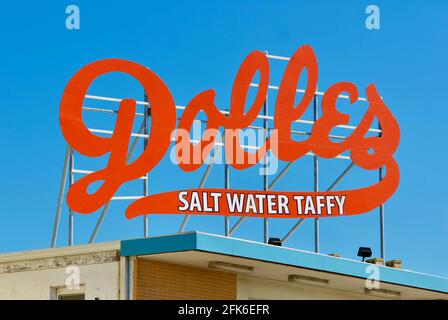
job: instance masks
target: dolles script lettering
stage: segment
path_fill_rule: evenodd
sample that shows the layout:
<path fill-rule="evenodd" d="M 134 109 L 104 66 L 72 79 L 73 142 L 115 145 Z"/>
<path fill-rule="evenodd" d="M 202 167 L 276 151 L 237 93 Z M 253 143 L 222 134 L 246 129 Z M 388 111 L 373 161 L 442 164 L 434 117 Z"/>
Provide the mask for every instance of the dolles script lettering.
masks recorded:
<path fill-rule="evenodd" d="M 107 59 L 94 62 L 80 69 L 67 84 L 60 104 L 60 124 L 65 138 L 72 148 L 78 152 L 89 157 L 97 157 L 110 153 L 107 167 L 83 177 L 70 187 L 66 201 L 72 210 L 81 213 L 92 213 L 107 203 L 125 182 L 139 178 L 152 170 L 164 156 L 170 147 L 172 134 L 176 127 L 176 110 L 173 96 L 164 82 L 151 70 L 134 62 L 118 59 Z M 330 141 L 329 134 L 335 126 L 349 124 L 350 116 L 337 111 L 337 97 L 342 94 L 349 95 L 351 105 L 359 99 L 358 87 L 349 82 L 339 82 L 331 86 L 322 96 L 322 115 L 314 124 L 308 140 L 298 142 L 291 139 L 291 124 L 303 115 L 312 102 L 318 81 L 318 63 L 313 49 L 306 45 L 300 47 L 290 59 L 280 84 L 275 107 L 273 132 L 256 154 L 257 161 L 262 159 L 270 149 L 279 160 L 291 162 L 303 156 L 310 151 L 323 158 L 333 158 L 348 150 L 354 164 L 365 170 L 375 170 L 383 166 L 387 169 L 384 179 L 373 185 L 357 189 L 332 192 L 300 192 L 304 198 L 322 196 L 326 199 L 345 199 L 342 213 L 337 204 L 331 213 L 322 208 L 322 216 L 331 216 L 360 214 L 371 210 L 383 203 L 394 193 L 399 183 L 399 168 L 393 156 L 399 144 L 400 134 L 398 123 L 383 101 L 373 83 L 366 88 L 368 108 L 362 119 L 350 136 L 339 142 Z M 146 149 L 136 160 L 128 164 L 126 160 L 137 103 L 132 99 L 123 99 L 120 103 L 114 133 L 109 137 L 98 137 L 88 130 L 82 119 L 82 105 L 89 86 L 97 77 L 112 72 L 122 72 L 133 77 L 141 83 L 148 97 L 151 106 L 152 126 Z M 207 117 L 207 129 L 216 130 L 222 127 L 230 131 L 245 129 L 253 123 L 263 106 L 268 89 L 270 74 L 269 60 L 261 51 L 254 51 L 244 60 L 237 74 L 231 94 L 229 115 L 222 114 L 214 103 L 215 91 L 210 89 L 197 94 L 189 103 L 183 113 L 178 125 L 179 129 L 190 130 L 193 122 L 199 112 L 204 112 Z M 128 218 L 151 213 L 181 214 L 179 190 L 147 196 L 136 201 L 125 210 Z M 248 168 L 254 164 L 247 161 L 232 161 L 236 154 L 248 155 L 241 147 L 238 135 L 232 135 L 233 143 L 225 143 L 226 158 L 234 168 L 240 170 Z M 289 217 L 293 214 L 299 215 L 298 211 L 291 208 L 289 215 L 272 214 L 266 209 L 263 214 L 228 210 L 223 204 L 219 215 L 248 215 L 268 217 Z M 259 84 L 255 98 L 248 111 L 244 113 L 249 87 L 256 73 L 259 73 Z M 192 153 L 196 147 L 210 153 L 216 141 L 214 134 L 195 144 L 189 143 Z M 304 70 L 307 74 L 307 85 L 302 98 L 296 103 L 296 89 Z M 178 158 L 180 169 L 190 172 L 197 169 L 203 164 Z M 379 121 L 382 131 L 380 136 L 366 136 L 375 119 Z M 289 203 L 296 203 L 297 193 L 285 192 L 268 192 L 272 194 L 283 195 L 289 199 Z M 88 192 L 89 185 L 100 180 L 102 185 L 93 193 Z M 234 190 L 245 195 L 257 193 L 268 193 L 264 191 Z M 192 189 L 188 191 L 222 192 L 222 189 Z M 208 213 L 197 209 L 188 212 L 192 214 Z M 273 137 L 278 145 L 273 149 Z"/>

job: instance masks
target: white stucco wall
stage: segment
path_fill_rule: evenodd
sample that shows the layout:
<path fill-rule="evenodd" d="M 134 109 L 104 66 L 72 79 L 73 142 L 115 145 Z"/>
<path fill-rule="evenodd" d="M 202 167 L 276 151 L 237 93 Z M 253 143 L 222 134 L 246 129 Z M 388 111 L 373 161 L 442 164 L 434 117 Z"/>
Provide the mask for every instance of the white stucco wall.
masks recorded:
<path fill-rule="evenodd" d="M 30 299 L 49 300 L 54 293 L 51 289 L 63 288 L 65 293 L 78 292 L 77 288 L 70 289 L 64 288 L 68 274 L 65 273 L 65 267 L 63 268 L 58 268 L 42 270 L 28 271 L 0 274 L 0 299 Z M 109 299 L 119 299 L 119 262 L 107 263 L 79 266 L 80 284 L 80 290 L 85 289 L 85 299 L 93 299 L 98 298 L 102 300 Z"/>
<path fill-rule="evenodd" d="M 85 293 L 85 299 L 121 299 L 124 291 L 119 289 L 123 286 L 123 264 L 118 253 L 119 243 L 106 243 L 65 248 L 41 250 L 10 254 L 0 255 L 0 300 L 23 299 L 37 299 L 41 300 L 56 299 L 58 293 L 65 294 L 72 294 Z"/>

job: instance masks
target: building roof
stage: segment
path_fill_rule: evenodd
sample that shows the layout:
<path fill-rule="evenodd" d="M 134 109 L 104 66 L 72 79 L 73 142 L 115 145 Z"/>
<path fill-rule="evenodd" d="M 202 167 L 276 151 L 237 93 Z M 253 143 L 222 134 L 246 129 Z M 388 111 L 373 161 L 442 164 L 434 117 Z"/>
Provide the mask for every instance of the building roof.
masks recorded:
<path fill-rule="evenodd" d="M 277 246 L 251 241 L 197 232 L 185 233 L 121 241 L 121 256 L 147 256 L 158 257 L 162 260 L 174 259 L 174 254 L 179 254 L 187 252 L 195 252 L 195 255 L 184 255 L 182 261 L 187 264 L 189 259 L 193 261 L 205 260 L 204 256 L 200 259 L 200 253 L 209 253 L 209 259 L 211 254 L 252 260 L 255 263 L 260 262 L 304 269 L 317 272 L 361 279 L 365 281 L 370 275 L 366 268 L 372 265 L 363 262 L 290 248 Z M 378 265 L 381 283 L 403 286 L 448 294 L 448 278 L 436 276 L 405 270 Z"/>

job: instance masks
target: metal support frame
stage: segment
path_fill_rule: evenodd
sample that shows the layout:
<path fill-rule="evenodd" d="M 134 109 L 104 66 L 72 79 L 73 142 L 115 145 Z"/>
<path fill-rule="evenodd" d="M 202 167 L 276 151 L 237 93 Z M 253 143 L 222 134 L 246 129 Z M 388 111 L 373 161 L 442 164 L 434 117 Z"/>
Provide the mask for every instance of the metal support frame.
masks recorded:
<path fill-rule="evenodd" d="M 56 246 L 67 179 L 70 185 L 75 182 L 74 173 L 88 174 L 92 171 L 74 169 L 74 150 L 67 146 L 54 224 L 51 247 Z M 150 107 L 146 94 L 143 101 L 137 101 L 136 103 L 144 106 L 144 112 L 135 114 L 144 118 L 138 133 L 131 133 L 134 140 L 128 155 L 128 159 L 132 156 L 140 138 L 144 138 L 143 146 L 146 150 L 149 133 L 149 127 Z M 269 171 L 267 154 L 264 168 L 263 187 L 265 191 L 272 190 L 278 182 L 290 169 L 296 161 L 289 162 L 269 185 L 268 172 Z M 259 115 L 257 119 L 263 119 L 263 126 L 258 127 L 252 126 L 250 127 L 264 130 L 266 140 L 269 135 L 269 121 L 273 121 L 273 116 L 269 116 L 268 107 L 268 96 L 263 106 L 263 116 Z M 381 257 L 385 259 L 384 204 L 379 207 L 380 237 Z M 316 90 L 314 95 L 313 106 L 314 115 L 313 120 L 296 119 L 295 123 L 313 125 L 318 118 L 318 96 L 325 94 Z M 111 201 L 108 201 L 104 206 L 90 239 L 89 243 L 94 242 L 101 225 L 110 207 Z M 222 148 L 225 143 L 216 143 L 214 154 L 199 184 L 199 188 L 203 188 L 209 176 L 215 162 L 216 154 L 216 148 Z M 247 218 L 242 216 L 230 229 L 230 217 L 226 216 L 224 222 L 224 232 L 229 238 Z M 319 163 L 318 156 L 309 151 L 308 156 L 313 156 L 314 177 L 314 191 L 319 192 Z M 320 224 L 319 218 L 314 218 L 314 251 L 319 254 L 320 248 L 319 230 Z M 74 213 L 69 207 L 69 216 L 68 241 L 69 245 L 73 245 L 74 239 Z M 334 189 L 354 166 L 353 161 L 329 187 L 327 191 Z M 301 217 L 283 238 L 281 242 L 286 242 L 292 236 L 305 220 Z M 224 185 L 225 189 L 230 189 L 230 166 L 225 162 L 224 169 Z M 115 114 L 119 111 L 103 108 L 96 108 L 83 106 L 83 110 Z M 87 95 L 84 98 L 89 99 L 116 102 L 121 102 L 122 99 Z M 143 196 L 149 196 L 149 183 L 148 174 L 141 178 L 143 182 Z M 266 244 L 269 238 L 269 218 L 264 218 L 264 228 L 263 239 Z M 143 233 L 146 238 L 149 233 L 149 226 L 148 215 L 143 215 Z M 183 232 L 191 215 L 185 215 L 178 232 Z M 266 51 L 266 56 L 270 59 L 290 61 L 288 57 L 269 55 Z M 138 196 L 126 196 L 122 197 L 114 197 L 110 200 L 126 200 L 141 198 Z M 88 129 L 92 132 L 103 134 L 113 134 L 112 130 Z M 379 123 L 377 129 L 369 128 L 369 132 L 374 132 L 381 136 L 382 131 Z M 337 125 L 338 128 L 354 130 L 356 126 L 346 125 Z M 294 131 L 290 134 L 311 135 L 310 131 Z M 384 167 L 380 167 L 378 171 L 380 182 L 383 178 Z M 268 90 L 279 90 L 279 86 L 269 85 Z M 345 139 L 345 136 L 330 135 L 329 138 Z M 176 110 L 184 110 L 186 107 L 176 105 Z M 348 99 L 351 97 L 341 94 L 338 98 Z M 344 155 L 340 155 L 335 158 L 344 159 L 350 159 Z M 259 149 L 252 146 L 242 146 L 251 149 Z M 251 87 L 258 87 L 258 84 L 251 83 Z M 296 89 L 297 92 L 306 92 L 302 89 Z M 367 101 L 367 98 L 359 98 L 360 101 Z M 229 111 L 220 111 L 227 116 Z"/>
<path fill-rule="evenodd" d="M 268 117 L 268 96 L 266 96 L 266 100 L 265 100 L 263 108 L 263 112 L 265 117 L 263 124 L 264 130 L 264 134 L 265 142 L 268 138 L 269 132 L 267 115 Z M 267 150 L 265 157 L 264 171 L 263 182 L 263 189 L 266 191 L 270 190 L 269 189 L 269 185 L 268 172 L 269 168 L 268 157 L 268 152 Z M 263 231 L 264 229 L 264 236 L 263 238 L 265 243 L 268 243 L 269 239 L 269 222 L 268 218 L 264 218 Z"/>
<path fill-rule="evenodd" d="M 320 245 L 319 224 L 319 218 L 315 218 L 314 221 L 314 235 L 315 249 L 315 253 L 319 253 L 320 249 Z M 318 158 L 316 154 L 313 159 L 314 167 L 314 192 L 318 192 L 319 190 L 319 171 Z M 316 122 L 318 118 L 318 99 L 316 94 L 314 95 L 313 104 L 313 113 L 314 121 Z"/>
<path fill-rule="evenodd" d="M 274 187 L 279 181 L 289 170 L 292 166 L 292 165 L 296 163 L 297 160 L 288 163 L 282 170 L 273 180 L 268 187 L 267 190 L 272 190 Z M 248 217 L 241 217 L 230 230 L 230 235 L 234 233 L 238 228 L 247 218 Z"/>
<path fill-rule="evenodd" d="M 301 225 L 305 220 L 304 218 L 300 218 L 299 220 L 282 239 L 282 243 L 285 243 L 295 232 Z"/>
<path fill-rule="evenodd" d="M 230 170 L 225 154 L 224 155 L 224 187 L 226 190 L 230 188 Z M 224 220 L 224 233 L 226 237 L 230 237 L 230 217 L 225 215 Z M 223 141 L 223 145 L 222 150 L 224 150 L 224 154 L 225 152 L 225 142 L 226 132 L 224 128 Z"/>
<path fill-rule="evenodd" d="M 229 189 L 230 187 L 230 172 L 228 163 L 226 162 L 224 165 L 224 179 L 225 189 Z M 225 216 L 224 219 L 224 232 L 226 237 L 229 237 L 230 235 L 230 218 L 229 216 Z"/>
<path fill-rule="evenodd" d="M 380 243 L 381 259 L 382 257 L 385 261 L 385 236 L 384 227 L 385 229 L 384 222 L 384 204 L 381 204 L 379 208 L 380 224 Z M 379 175 L 379 181 L 381 182 L 383 178 L 383 167 L 380 167 L 378 171 Z M 380 131 L 378 135 L 380 138 L 382 134 L 381 126 L 379 122 L 378 124 L 378 128 Z"/>
<path fill-rule="evenodd" d="M 216 151 L 218 147 L 220 148 L 224 145 L 218 146 L 218 142 L 214 148 L 214 152 L 212 157 L 209 162 L 202 178 L 199 184 L 198 189 L 203 188 L 206 182 L 207 181 L 212 169 L 215 162 L 216 157 L 217 153 Z M 180 233 L 184 231 L 187 224 L 190 218 L 190 215 L 186 214 L 178 231 L 178 233 Z"/>
<path fill-rule="evenodd" d="M 385 229 L 384 222 L 384 204 L 383 204 L 379 206 L 380 220 L 380 244 L 381 258 L 385 259 L 385 236 L 384 227 Z M 383 178 L 383 168 L 380 168 L 379 171 L 379 180 L 381 181 Z"/>
<path fill-rule="evenodd" d="M 146 92 L 144 95 L 144 102 L 147 102 L 144 106 L 143 132 L 147 137 L 149 135 L 149 131 L 148 129 L 150 113 L 151 112 L 147 95 L 146 96 Z M 143 234 L 145 238 L 148 237 L 149 233 L 149 219 L 148 215 L 143 215 Z M 148 197 L 149 193 L 149 173 L 146 173 L 146 179 L 143 180 L 143 195 Z M 143 142 L 143 151 L 145 151 L 147 147 L 148 139 L 144 139 Z"/>
<path fill-rule="evenodd" d="M 60 218 L 61 214 L 64 197 L 66 187 L 67 175 L 69 170 L 69 166 L 71 151 L 71 146 L 67 145 L 65 157 L 63 170 L 62 177 L 59 194 L 58 199 L 55 219 L 52 238 L 51 243 L 51 247 L 54 248 L 56 247 L 58 231 L 59 231 Z"/>
<path fill-rule="evenodd" d="M 330 186 L 326 191 L 328 192 L 333 190 L 343 179 L 349 172 L 354 166 L 355 164 L 352 162 L 339 176 Z M 304 221 L 306 219 L 302 218 L 301 218 L 285 236 L 282 240 L 284 244 L 294 233 L 298 228 Z"/>
<path fill-rule="evenodd" d="M 296 162 L 297 160 L 287 163 L 287 164 L 278 175 L 274 178 L 272 182 L 266 190 L 271 190 L 278 182 L 290 169 Z M 314 191 L 318 193 L 319 187 L 318 183 L 319 179 L 318 172 L 319 174 L 318 163 L 318 157 L 313 155 L 314 173 Z M 353 167 L 354 163 L 352 162 L 341 174 L 330 186 L 327 190 L 327 192 L 330 191 L 337 186 Z M 319 219 L 315 217 L 315 225 L 314 223 L 315 231 L 315 252 L 319 253 L 320 249 L 319 236 Z M 305 220 L 304 218 L 301 218 L 290 230 L 283 238 L 282 241 L 283 243 L 287 241 L 301 225 Z M 314 112 L 314 121 L 316 121 L 318 117 L 318 97 L 316 93 L 314 96 L 313 110 Z M 246 219 L 246 217 L 241 217 L 230 230 L 230 235 L 233 234 Z M 334 136 L 334 138 L 341 139 L 345 139 L 345 137 Z"/>
<path fill-rule="evenodd" d="M 89 243 L 93 243 L 96 237 L 105 217 L 110 207 L 111 201 L 110 199 L 104 206 L 93 232 L 89 240 Z M 128 160 L 131 158 L 135 150 L 140 139 L 139 135 L 135 137 L 128 154 L 127 159 Z M 141 127 L 140 127 L 138 132 L 139 134 L 143 132 L 144 130 L 144 122 L 142 122 Z"/>
<path fill-rule="evenodd" d="M 74 217 L 73 210 L 69 208 L 69 213 L 68 234 L 68 245 L 72 247 L 74 240 Z M 70 148 L 69 168 L 69 186 L 71 186 L 74 182 L 74 172 L 73 174 L 74 166 L 74 150 Z"/>
<path fill-rule="evenodd" d="M 263 190 L 266 191 L 271 190 L 280 179 L 289 169 L 289 167 L 296 161 L 288 163 L 286 167 L 282 171 L 274 180 L 269 186 L 268 172 L 269 168 L 268 163 L 268 153 L 266 153 L 265 160 L 263 180 Z M 263 115 L 264 113 L 263 122 L 264 137 L 267 141 L 269 133 L 268 119 L 269 121 L 268 110 L 268 97 L 267 95 L 263 107 Z M 268 218 L 264 218 L 263 223 L 263 239 L 266 244 L 269 240 L 269 222 Z M 238 228 L 246 219 L 246 217 L 241 217 L 229 231 L 229 236 L 235 232 Z"/>

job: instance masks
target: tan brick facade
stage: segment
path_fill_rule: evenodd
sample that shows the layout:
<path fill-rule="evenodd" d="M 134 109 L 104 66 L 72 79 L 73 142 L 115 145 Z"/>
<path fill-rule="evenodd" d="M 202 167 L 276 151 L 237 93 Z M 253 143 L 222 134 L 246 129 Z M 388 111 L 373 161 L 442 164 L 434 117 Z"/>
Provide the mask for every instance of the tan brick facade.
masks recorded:
<path fill-rule="evenodd" d="M 237 292 L 236 288 L 237 284 L 237 279 L 235 274 L 206 269 L 167 263 L 138 258 L 135 262 L 134 269 L 134 289 L 133 291 L 134 299 L 142 300 L 149 299 L 185 299 L 189 300 L 202 299 L 236 299 Z"/>

